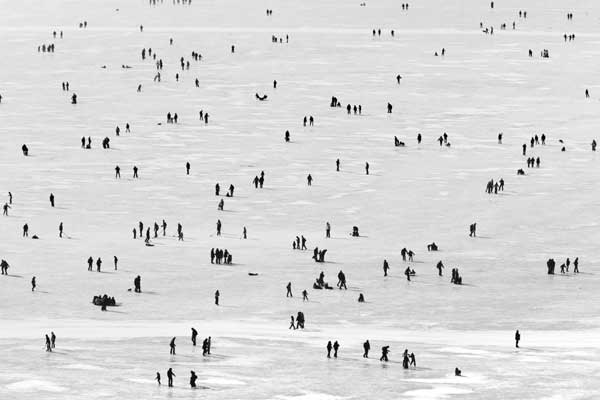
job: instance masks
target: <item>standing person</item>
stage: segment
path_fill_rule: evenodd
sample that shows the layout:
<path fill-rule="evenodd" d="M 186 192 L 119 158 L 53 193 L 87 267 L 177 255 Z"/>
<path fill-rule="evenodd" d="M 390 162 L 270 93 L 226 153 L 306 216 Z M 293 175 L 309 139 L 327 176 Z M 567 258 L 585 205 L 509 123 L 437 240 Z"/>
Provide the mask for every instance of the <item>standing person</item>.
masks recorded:
<path fill-rule="evenodd" d="M 31 281 L 32 289 L 32 293 L 35 290 L 36 286 L 36 277 L 34 276 Z"/>
<path fill-rule="evenodd" d="M 171 341 L 170 342 L 170 355 L 174 355 L 176 354 L 175 351 L 176 345 L 175 343 L 176 337 L 173 337 Z"/>
<path fill-rule="evenodd" d="M 216 290 L 214 297 L 215 297 L 215 305 L 219 306 L 219 300 L 220 294 L 219 290 Z"/>
<path fill-rule="evenodd" d="M 222 225 L 220 219 L 217 222 L 216 226 L 217 230 L 217 236 L 221 236 L 221 227 Z"/>
<path fill-rule="evenodd" d="M 196 329 L 192 327 L 191 330 L 191 339 L 194 347 L 195 346 L 196 346 L 197 337 L 198 333 Z"/>
<path fill-rule="evenodd" d="M 114 267 L 115 271 L 117 270 L 118 260 L 117 256 L 115 256 L 113 257 L 114 263 Z"/>
<path fill-rule="evenodd" d="M 332 345 L 331 341 L 328 341 L 326 348 L 327 350 L 327 358 L 331 358 L 331 355 Z"/>
<path fill-rule="evenodd" d="M 326 225 L 326 238 L 330 238 L 331 227 L 329 222 L 327 222 Z"/>
<path fill-rule="evenodd" d="M 288 282 L 288 284 L 286 286 L 287 291 L 286 296 L 287 297 L 293 297 L 291 289 L 291 282 Z"/>
<path fill-rule="evenodd" d="M 416 369 L 416 358 L 413 352 L 412 351 L 409 357 L 410 359 L 410 365 L 414 366 Z"/>
<path fill-rule="evenodd" d="M 574 267 L 574 271 L 572 272 L 576 273 L 580 273 L 579 272 L 578 264 L 579 265 L 578 257 L 576 257 L 573 263 Z"/>
<path fill-rule="evenodd" d="M 307 290 L 303 290 L 302 295 L 303 293 L 303 301 L 308 301 Z"/>
<path fill-rule="evenodd" d="M 55 206 L 54 200 L 55 198 L 52 192 L 49 197 L 50 203 L 52 208 L 53 207 Z"/>
<path fill-rule="evenodd" d="M 519 330 L 516 330 L 515 335 L 515 344 L 516 348 L 519 348 L 519 342 L 521 338 L 521 336 Z"/>
<path fill-rule="evenodd" d="M 23 237 L 28 237 L 28 225 L 27 223 L 23 225 Z"/>
<path fill-rule="evenodd" d="M 51 348 L 54 349 L 55 347 L 56 336 L 52 330 L 51 335 Z"/>
<path fill-rule="evenodd" d="M 173 377 L 175 377 L 177 376 L 173 373 L 172 368 L 169 368 L 167 372 L 168 382 L 168 387 L 173 387 Z"/>
<path fill-rule="evenodd" d="M 133 178 L 138 178 L 138 170 L 137 166 L 134 166 L 133 169 Z"/>
<path fill-rule="evenodd" d="M 8 209 L 11 208 L 6 202 L 3 207 L 3 214 L 4 216 L 8 216 Z"/>
<path fill-rule="evenodd" d="M 339 172 L 340 170 L 340 159 L 338 159 L 340 158 L 336 159 L 336 172 Z"/>
<path fill-rule="evenodd" d="M 336 341 L 338 340 L 336 340 L 333 345 L 334 353 L 334 358 L 338 358 L 337 357 L 338 350 L 340 346 L 338 342 Z"/>
<path fill-rule="evenodd" d="M 389 346 L 383 346 L 382 349 L 382 356 L 380 357 L 380 361 L 388 362 Z"/>
<path fill-rule="evenodd" d="M 100 257 L 99 257 L 96 262 L 97 270 L 97 272 L 101 272 L 101 267 L 102 261 Z"/>
<path fill-rule="evenodd" d="M 295 330 L 297 329 L 295 323 L 294 317 L 292 314 L 291 318 L 291 322 L 289 328 L 289 329 L 293 329 Z"/>
<path fill-rule="evenodd" d="M 157 372 L 156 375 L 155 379 L 158 383 L 159 386 L 161 386 L 161 377 L 159 372 Z"/>
<path fill-rule="evenodd" d="M 93 258 L 90 256 L 87 261 L 88 265 L 88 271 L 92 271 L 93 269 Z"/>
<path fill-rule="evenodd" d="M 46 348 L 46 352 L 52 352 L 51 346 L 51 342 L 50 338 L 46 333 L 45 338 Z"/>
<path fill-rule="evenodd" d="M 121 178 L 120 171 L 120 167 L 117 165 L 115 168 L 115 178 L 119 178 L 119 179 Z"/>
<path fill-rule="evenodd" d="M 196 388 L 196 384 L 197 376 L 193 370 L 189 372 L 191 372 L 190 380 L 190 384 L 191 388 Z"/>
<path fill-rule="evenodd" d="M 369 164 L 367 161 L 365 164 L 365 169 L 366 175 L 369 175 Z"/>
<path fill-rule="evenodd" d="M 387 261 L 388 260 L 384 260 L 383 265 L 384 277 L 387 277 L 388 275 L 389 265 Z"/>
<path fill-rule="evenodd" d="M 207 342 L 207 354 L 211 355 L 209 354 L 211 354 L 210 350 L 211 351 L 212 340 L 211 336 L 209 336 Z"/>
<path fill-rule="evenodd" d="M 186 165 L 186 175 L 189 175 L 190 170 L 191 166 L 189 162 L 187 162 Z"/>
<path fill-rule="evenodd" d="M 141 293 L 141 277 L 139 274 L 134 280 L 134 288 L 135 286 L 134 292 L 139 293 Z"/>
<path fill-rule="evenodd" d="M 243 228 L 243 239 L 247 239 L 247 230 L 245 226 Z"/>
<path fill-rule="evenodd" d="M 64 223 L 60 222 L 59 227 L 59 237 L 62 238 L 63 232 L 63 224 Z"/>
<path fill-rule="evenodd" d="M 164 236 L 166 235 L 166 231 L 167 225 L 166 221 L 163 219 L 162 223 L 163 235 Z"/>
<path fill-rule="evenodd" d="M 312 181 L 313 179 L 310 173 L 307 177 L 307 182 L 309 187 L 310 186 L 312 185 Z"/>
<path fill-rule="evenodd" d="M 363 344 L 364 353 L 363 354 L 363 358 L 368 358 L 368 354 L 370 349 L 370 345 L 369 340 L 366 340 Z"/>

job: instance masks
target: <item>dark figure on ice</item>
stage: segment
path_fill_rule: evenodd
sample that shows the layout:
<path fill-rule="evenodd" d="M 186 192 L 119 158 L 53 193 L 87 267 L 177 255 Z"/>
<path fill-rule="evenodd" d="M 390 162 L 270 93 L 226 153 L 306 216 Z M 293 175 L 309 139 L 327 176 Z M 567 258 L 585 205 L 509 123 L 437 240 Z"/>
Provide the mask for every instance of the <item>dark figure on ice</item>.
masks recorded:
<path fill-rule="evenodd" d="M 287 297 L 293 297 L 291 287 L 291 282 L 288 282 L 288 284 L 286 286 L 287 291 L 286 296 Z"/>
<path fill-rule="evenodd" d="M 332 345 L 331 341 L 328 341 L 326 348 L 327 350 L 327 358 L 331 358 L 331 355 Z"/>
<path fill-rule="evenodd" d="M 519 342 L 521 338 L 521 336 L 519 330 L 516 330 L 515 335 L 515 344 L 516 348 L 519 348 Z"/>
<path fill-rule="evenodd" d="M 366 340 L 363 344 L 364 353 L 363 354 L 363 358 L 368 358 L 368 354 L 370 350 L 370 345 L 369 340 Z"/>
<path fill-rule="evenodd" d="M 382 356 L 380 357 L 380 361 L 387 362 L 389 361 L 388 357 L 389 351 L 389 346 L 383 346 L 381 350 L 382 350 Z"/>
<path fill-rule="evenodd" d="M 192 327 L 191 330 L 191 339 L 194 347 L 195 346 L 196 346 L 197 337 L 198 333 L 196 329 Z"/>
<path fill-rule="evenodd" d="M 173 373 L 172 368 L 169 368 L 167 372 L 168 382 L 168 387 L 173 387 L 173 377 L 175 377 L 177 376 Z"/>
<path fill-rule="evenodd" d="M 190 380 L 190 384 L 191 388 L 196 388 L 196 384 L 197 376 L 193 370 L 189 372 L 191 372 Z"/>
<path fill-rule="evenodd" d="M 139 274 L 134 280 L 134 292 L 137 293 L 141 293 L 141 277 Z"/>
<path fill-rule="evenodd" d="M 170 342 L 170 355 L 174 355 L 176 354 L 175 351 L 176 345 L 175 343 L 176 337 L 173 337 L 171 341 Z"/>
<path fill-rule="evenodd" d="M 215 305 L 219 306 L 219 300 L 220 294 L 219 290 L 216 290 L 214 297 L 215 297 Z"/>

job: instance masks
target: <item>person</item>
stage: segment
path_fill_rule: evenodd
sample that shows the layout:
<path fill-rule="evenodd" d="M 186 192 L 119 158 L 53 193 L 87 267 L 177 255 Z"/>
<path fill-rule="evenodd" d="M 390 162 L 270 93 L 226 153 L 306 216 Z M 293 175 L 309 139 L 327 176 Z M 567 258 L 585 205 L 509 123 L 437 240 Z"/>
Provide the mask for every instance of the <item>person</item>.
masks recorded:
<path fill-rule="evenodd" d="M 307 182 L 309 187 L 310 186 L 312 185 L 312 181 L 313 179 L 310 173 L 307 177 Z"/>
<path fill-rule="evenodd" d="M 436 267 L 438 270 L 438 274 L 439 276 L 443 276 L 442 274 L 442 270 L 444 267 L 444 266 L 441 260 L 437 263 Z"/>
<path fill-rule="evenodd" d="M 340 170 L 340 159 L 338 159 L 340 158 L 336 159 L 336 172 L 339 172 Z"/>
<path fill-rule="evenodd" d="M 22 146 L 22 151 L 24 156 L 28 156 L 28 148 L 24 143 Z"/>
<path fill-rule="evenodd" d="M 60 222 L 59 227 L 59 237 L 62 238 L 63 232 L 63 224 L 64 223 Z"/>
<path fill-rule="evenodd" d="M 141 293 L 141 277 L 139 274 L 134 280 L 134 288 L 135 286 L 134 292 L 139 293 Z"/>
<path fill-rule="evenodd" d="M 166 235 L 166 231 L 167 225 L 166 221 L 163 219 L 162 223 L 163 235 L 164 236 Z"/>
<path fill-rule="evenodd" d="M 36 277 L 34 276 L 31 281 L 32 289 L 32 293 L 35 290 L 36 286 Z"/>
<path fill-rule="evenodd" d="M 55 347 L 56 336 L 54 332 L 52 330 L 51 335 L 51 348 L 54 349 Z"/>
<path fill-rule="evenodd" d="M 331 355 L 332 345 L 331 341 L 328 341 L 326 348 L 327 350 L 327 358 L 331 358 Z"/>
<path fill-rule="evenodd" d="M 291 318 L 291 322 L 289 328 L 289 329 L 293 329 L 295 330 L 297 329 L 295 323 L 294 317 L 292 314 Z"/>
<path fill-rule="evenodd" d="M 176 354 L 175 351 L 176 345 L 175 343 L 176 337 L 173 337 L 171 341 L 170 342 L 170 353 L 171 355 L 175 355 Z"/>
<path fill-rule="evenodd" d="M 215 295 L 215 305 L 219 306 L 219 300 L 220 294 L 219 290 L 216 290 L 214 297 Z"/>
<path fill-rule="evenodd" d="M 114 263 L 114 267 L 115 271 L 117 270 L 118 260 L 117 256 L 114 256 L 113 259 Z"/>
<path fill-rule="evenodd" d="M 585 91 L 585 97 L 588 98 L 590 97 L 589 92 L 589 91 L 587 88 Z"/>
<path fill-rule="evenodd" d="M 287 290 L 286 297 L 293 297 L 291 289 L 291 282 L 288 282 L 287 286 L 286 287 Z"/>
<path fill-rule="evenodd" d="M 196 342 L 198 333 L 196 329 L 192 327 L 191 330 L 191 339 L 194 347 L 195 345 L 196 347 Z"/>
<path fill-rule="evenodd" d="M 189 372 L 191 372 L 190 380 L 190 384 L 191 388 L 196 388 L 196 384 L 197 376 L 193 370 Z"/>
<path fill-rule="evenodd" d="M 11 208 L 6 202 L 3 207 L 3 214 L 4 216 L 8 216 L 8 209 Z"/>
<path fill-rule="evenodd" d="M 190 170 L 191 166 L 189 162 L 186 162 L 186 175 L 189 175 Z"/>
<path fill-rule="evenodd" d="M 420 144 L 422 140 L 422 135 L 419 133 L 418 132 L 417 139 L 418 144 Z"/>
<path fill-rule="evenodd" d="M 307 294 L 308 294 L 307 290 L 303 290 L 302 295 L 303 293 L 303 301 L 308 301 L 308 297 Z"/>
<path fill-rule="evenodd" d="M 576 257 L 573 263 L 574 267 L 574 268 L 573 272 L 575 273 L 579 273 L 579 269 L 578 266 L 579 264 L 578 257 Z"/>
<path fill-rule="evenodd" d="M 46 347 L 46 352 L 52 352 L 51 346 L 51 342 L 50 338 L 46 333 L 45 337 Z"/>
<path fill-rule="evenodd" d="M 134 166 L 133 169 L 133 178 L 138 178 L 138 170 L 137 166 Z"/>
<path fill-rule="evenodd" d="M 365 169 L 366 175 L 369 175 L 369 164 L 367 161 L 365 164 Z"/>
<path fill-rule="evenodd" d="M 156 376 L 155 379 L 158 383 L 159 387 L 161 384 L 161 376 L 159 372 L 156 372 Z"/>
<path fill-rule="evenodd" d="M 286 130 L 284 138 L 285 140 L 285 142 L 289 142 L 290 140 L 290 135 L 289 130 Z"/>
<path fill-rule="evenodd" d="M 54 200 L 55 198 L 52 192 L 49 197 L 50 203 L 52 208 L 53 207 L 55 206 Z"/>
<path fill-rule="evenodd" d="M 28 223 L 24 224 L 23 229 L 23 237 L 28 237 L 28 224 L 26 224 Z"/>
<path fill-rule="evenodd" d="M 396 77 L 397 82 L 399 85 L 402 78 L 401 75 L 398 74 Z"/>
<path fill-rule="evenodd" d="M 405 273 L 406 276 L 408 281 L 411 281 L 410 275 L 411 277 L 411 271 L 410 267 L 407 267 L 404 273 Z"/>
<path fill-rule="evenodd" d="M 220 220 L 218 220 L 216 225 L 217 231 L 217 236 L 221 236 L 221 227 L 222 225 Z"/>
<path fill-rule="evenodd" d="M 388 103 L 387 106 L 387 113 L 392 113 L 392 104 Z"/>
<path fill-rule="evenodd" d="M 277 80 L 274 80 L 273 83 L 273 88 L 276 89 L 277 87 Z"/>
<path fill-rule="evenodd" d="M 383 265 L 384 277 L 387 277 L 388 275 L 387 273 L 389 269 L 389 265 L 387 261 L 387 260 L 384 259 Z"/>
<path fill-rule="evenodd" d="M 167 372 L 168 382 L 168 387 L 173 387 L 173 377 L 175 377 L 177 376 L 173 373 L 172 368 L 169 368 Z"/>
<path fill-rule="evenodd" d="M 416 369 L 416 358 L 413 352 L 412 351 L 409 357 L 410 357 L 410 365 L 414 366 Z"/>
<path fill-rule="evenodd" d="M 9 267 L 9 265 L 6 260 L 2 259 L 0 263 L 1 273 L 3 275 L 8 275 L 7 270 Z"/>
<path fill-rule="evenodd" d="M 340 346 L 338 342 L 336 341 L 338 340 L 336 340 L 333 345 L 334 353 L 334 358 L 337 358 L 338 350 Z"/>
<path fill-rule="evenodd" d="M 243 228 L 243 239 L 247 239 L 247 230 L 245 226 Z"/>
<path fill-rule="evenodd" d="M 455 369 L 455 376 L 461 376 L 462 372 L 457 366 Z"/>
<path fill-rule="evenodd" d="M 117 165 L 115 168 L 115 178 L 119 178 L 119 179 L 121 178 L 120 171 L 120 167 Z"/>
<path fill-rule="evenodd" d="M 388 362 L 389 361 L 388 357 L 389 351 L 389 346 L 383 346 L 381 350 L 382 350 L 382 356 L 380 357 L 380 361 Z"/>
<path fill-rule="evenodd" d="M 369 340 L 366 340 L 363 344 L 364 353 L 363 354 L 363 358 L 368 358 L 368 354 L 370 349 L 370 345 Z"/>
<path fill-rule="evenodd" d="M 99 257 L 96 262 L 97 270 L 97 272 L 101 272 L 101 267 L 102 261 L 100 257 Z"/>
<path fill-rule="evenodd" d="M 521 336 L 519 330 L 516 330 L 515 335 L 515 344 L 516 348 L 519 348 L 519 342 L 521 338 Z"/>
<path fill-rule="evenodd" d="M 358 298 L 358 302 L 360 303 L 364 303 L 365 302 L 364 295 L 361 293 L 360 293 Z"/>

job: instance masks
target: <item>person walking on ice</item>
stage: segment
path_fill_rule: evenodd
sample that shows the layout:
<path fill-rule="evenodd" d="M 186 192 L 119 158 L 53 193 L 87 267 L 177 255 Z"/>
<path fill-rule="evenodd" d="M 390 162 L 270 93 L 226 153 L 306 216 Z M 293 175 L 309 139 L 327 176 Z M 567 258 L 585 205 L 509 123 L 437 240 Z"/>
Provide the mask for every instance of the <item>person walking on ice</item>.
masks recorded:
<path fill-rule="evenodd" d="M 287 297 L 293 297 L 291 289 L 291 282 L 288 282 L 288 284 L 286 286 L 287 291 L 286 296 Z"/>
<path fill-rule="evenodd" d="M 518 348 L 519 348 L 519 344 L 521 337 L 519 330 L 516 330 L 515 335 L 515 347 Z"/>
<path fill-rule="evenodd" d="M 176 354 L 175 351 L 176 345 L 175 343 L 176 337 L 173 337 L 171 341 L 170 342 L 170 355 L 174 355 Z"/>

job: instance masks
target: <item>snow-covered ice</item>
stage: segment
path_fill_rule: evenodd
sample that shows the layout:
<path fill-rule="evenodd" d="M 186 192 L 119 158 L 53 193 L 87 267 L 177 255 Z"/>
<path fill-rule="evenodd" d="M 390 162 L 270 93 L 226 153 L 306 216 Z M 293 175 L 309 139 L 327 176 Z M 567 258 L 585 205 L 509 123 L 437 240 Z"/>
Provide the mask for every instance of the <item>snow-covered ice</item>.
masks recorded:
<path fill-rule="evenodd" d="M 10 191 L 15 195 L 8 217 L 0 219 L 0 257 L 10 262 L 9 276 L 0 278 L 0 399 L 326 399 L 587 399 L 596 397 L 600 386 L 600 294 L 597 256 L 599 243 L 598 154 L 589 148 L 600 127 L 598 57 L 600 2 L 496 0 L 493 11 L 487 1 L 418 0 L 405 12 L 392 0 L 349 1 L 193 0 L 189 7 L 167 1 L 154 7 L 141 0 L 96 2 L 65 0 L 0 2 L 0 200 Z M 148 226 L 166 219 L 169 233 L 149 247 L 130 237 L 139 220 Z M 552 256 L 559 263 L 579 256 L 581 274 L 546 275 L 545 261 Z M 546 133 L 547 145 L 528 149 L 528 154 L 541 158 L 541 168 L 526 168 L 520 146 L 535 134 Z M 348 277 L 348 291 L 310 289 L 321 271 L 331 285 L 340 269 Z M 201 338 L 213 336 L 213 355 L 204 358 L 188 339 L 193 325 Z M 165 62 L 161 83 L 153 82 L 154 61 L 141 59 L 140 51 L 150 46 Z M 209 252 L 214 246 L 232 251 L 234 265 L 210 265 Z M 123 304 L 104 313 L 90 303 L 93 295 L 107 293 Z M 416 277 L 407 283 L 399 250 L 414 249 Z M 289 316 L 302 310 L 307 317 L 306 330 L 288 331 Z M 236 197 L 225 198 L 225 211 L 217 211 L 216 181 L 224 193 L 232 182 Z M 487 180 L 505 179 L 506 191 L 492 197 L 484 192 Z M 401 356 L 405 347 L 416 354 L 417 369 L 403 370 Z M 56 352 L 45 353 L 43 337 L 52 330 L 58 335 Z M 326 341 L 340 341 L 340 358 L 325 359 Z M 297 234 L 306 236 L 310 251 L 293 251 L 290 244 Z M 327 248 L 327 263 L 317 264 L 310 259 L 313 247 Z M 103 258 L 103 273 L 87 272 L 87 257 Z M 193 50 L 204 57 L 181 72 L 179 58 L 189 59 Z M 466 284 L 451 286 L 448 275 L 457 266 Z M 257 191 L 250 181 L 264 169 L 266 186 Z M 346 115 L 345 104 L 362 104 L 362 116 Z M 188 389 L 189 370 L 197 371 L 200 390 Z M 391 345 L 390 363 L 379 363 L 380 347 Z M 136 275 L 142 275 L 142 294 L 128 292 Z M 453 146 L 440 148 L 435 139 L 446 131 Z M 21 228 L 26 222 L 39 240 L 21 238 Z M 175 389 L 166 388 L 166 369 L 176 372 Z M 55 53 L 37 53 L 37 45 L 56 43 Z M 371 358 L 362 359 L 362 341 L 371 340 Z M 177 335 L 177 356 L 168 356 L 169 339 Z M 166 112 L 178 113 L 179 124 L 164 124 Z M 80 137 L 92 137 L 92 150 L 80 149 Z M 468 225 L 477 221 L 478 239 L 468 238 Z M 273 44 L 270 37 L 289 34 L 289 43 Z M 177 242 L 176 223 L 182 223 L 186 241 Z M 514 330 L 522 331 L 521 349 L 514 349 Z M 315 116 L 315 127 L 302 127 L 303 116 Z M 294 299 L 285 299 L 286 282 L 293 282 Z M 481 33 L 479 22 L 495 28 L 493 36 Z M 198 119 L 199 109 L 211 114 L 207 126 Z M 342 109 L 329 108 L 331 95 L 342 101 Z M 425 246 L 435 240 L 441 251 L 429 254 Z M 435 264 L 442 259 L 446 275 L 438 278 Z M 217 218 L 223 222 L 223 237 L 214 235 Z M 382 260 L 390 262 L 390 277 L 383 278 Z M 212 304 L 215 289 L 221 290 L 221 307 Z M 324 239 L 325 222 L 332 224 L 332 239 Z M 101 150 L 101 139 L 110 136 L 111 150 Z M 268 94 L 268 102 L 255 101 L 254 93 Z M 58 239 L 58 223 L 63 222 L 66 238 Z M 576 41 L 564 42 L 562 34 L 576 33 Z M 114 165 L 120 165 L 122 180 L 114 180 Z M 37 292 L 30 292 L 31 276 L 37 276 Z M 64 31 L 64 39 L 52 39 L 52 30 Z M 131 179 L 133 165 L 138 165 L 140 180 Z M 153 379 L 158 370 L 164 378 L 162 388 Z M 112 256 L 119 257 L 119 271 L 112 270 Z M 49 208 L 48 195 L 56 195 L 56 208 Z M 541 49 L 550 49 L 550 59 L 539 58 Z M 308 289 L 310 302 L 302 302 L 301 290 Z M 408 146 L 393 147 L 394 135 Z M 355 224 L 363 237 L 348 235 Z M 78 105 L 69 104 L 72 92 L 78 94 Z M 19 149 L 26 142 L 31 156 L 27 157 Z M 60 90 L 64 81 L 70 82 L 70 93 Z M 191 175 L 185 176 L 185 161 L 191 162 Z M 341 159 L 341 172 L 335 173 L 335 159 Z M 315 178 L 311 188 L 305 184 L 309 173 Z M 248 240 L 242 240 L 242 226 L 248 227 Z M 387 101 L 394 105 L 393 114 L 386 114 Z M 381 38 L 370 34 L 381 27 Z M 443 47 L 447 55 L 434 57 Z M 503 131 L 503 145 L 495 138 Z M 283 141 L 286 129 L 292 142 Z M 367 302 L 356 302 L 362 292 Z"/>

